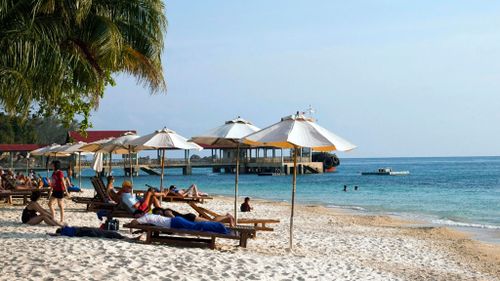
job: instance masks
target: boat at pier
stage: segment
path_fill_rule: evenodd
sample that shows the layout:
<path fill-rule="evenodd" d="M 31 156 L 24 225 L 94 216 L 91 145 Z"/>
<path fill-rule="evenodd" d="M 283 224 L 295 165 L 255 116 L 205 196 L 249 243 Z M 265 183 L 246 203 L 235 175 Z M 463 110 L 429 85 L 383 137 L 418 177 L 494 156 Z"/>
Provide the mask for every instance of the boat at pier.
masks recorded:
<path fill-rule="evenodd" d="M 384 175 L 395 176 L 408 175 L 411 173 L 408 171 L 394 171 L 390 168 L 380 168 L 376 171 L 368 172 L 362 172 L 361 175 Z"/>

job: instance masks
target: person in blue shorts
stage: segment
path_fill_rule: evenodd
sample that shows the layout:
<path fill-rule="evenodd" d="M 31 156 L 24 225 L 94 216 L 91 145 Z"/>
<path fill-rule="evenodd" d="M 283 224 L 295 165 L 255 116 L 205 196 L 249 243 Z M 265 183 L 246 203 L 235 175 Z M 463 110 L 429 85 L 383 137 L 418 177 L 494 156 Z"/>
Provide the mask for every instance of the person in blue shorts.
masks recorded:
<path fill-rule="evenodd" d="M 224 226 L 224 224 L 217 222 L 191 222 L 180 216 L 171 218 L 153 214 L 146 213 L 140 217 L 135 219 L 130 222 L 133 224 L 150 224 L 161 227 L 165 228 L 169 228 L 191 230 L 198 231 L 211 232 L 225 234 L 229 234 L 230 230 Z"/>

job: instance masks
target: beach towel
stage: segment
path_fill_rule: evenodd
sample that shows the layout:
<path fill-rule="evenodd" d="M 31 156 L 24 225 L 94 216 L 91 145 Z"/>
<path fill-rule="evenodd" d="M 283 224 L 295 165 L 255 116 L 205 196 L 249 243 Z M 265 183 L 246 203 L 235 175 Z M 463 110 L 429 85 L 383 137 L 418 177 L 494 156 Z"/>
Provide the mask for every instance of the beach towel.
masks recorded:
<path fill-rule="evenodd" d="M 50 187 L 50 185 L 47 177 L 42 177 L 43 187 Z"/>
<path fill-rule="evenodd" d="M 75 185 L 71 186 L 67 188 L 68 190 L 68 192 L 79 192 L 82 190 L 77 186 L 73 186 Z"/>

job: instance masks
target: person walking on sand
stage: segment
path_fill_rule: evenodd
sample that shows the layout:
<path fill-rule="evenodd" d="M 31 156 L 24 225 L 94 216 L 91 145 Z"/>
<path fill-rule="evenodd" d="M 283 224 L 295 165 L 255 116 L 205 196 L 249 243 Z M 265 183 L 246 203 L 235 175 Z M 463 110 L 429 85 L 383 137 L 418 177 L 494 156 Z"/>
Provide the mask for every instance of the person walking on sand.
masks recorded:
<path fill-rule="evenodd" d="M 48 203 L 51 214 L 54 219 L 55 213 L 54 206 L 56 200 L 60 210 L 60 222 L 63 223 L 64 221 L 64 195 L 66 191 L 66 184 L 64 180 L 64 174 L 60 168 L 61 164 L 58 160 L 52 161 L 53 168 L 53 172 L 50 183 L 52 189 L 51 193 L 49 197 L 49 201 Z"/>
<path fill-rule="evenodd" d="M 36 225 L 41 223 L 42 221 L 49 225 L 54 226 L 63 226 L 63 225 L 55 221 L 49 212 L 41 207 L 37 201 L 41 195 L 41 191 L 33 191 L 30 198 L 30 202 L 25 208 L 22 213 L 21 219 L 22 223 L 32 225 Z"/>

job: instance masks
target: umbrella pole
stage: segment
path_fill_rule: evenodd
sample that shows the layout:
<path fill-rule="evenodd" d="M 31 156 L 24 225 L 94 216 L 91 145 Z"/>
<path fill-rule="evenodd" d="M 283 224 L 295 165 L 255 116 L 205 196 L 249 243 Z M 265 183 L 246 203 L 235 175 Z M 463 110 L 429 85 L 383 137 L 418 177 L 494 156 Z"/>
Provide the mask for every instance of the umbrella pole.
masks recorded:
<path fill-rule="evenodd" d="M 108 176 L 111 176 L 112 172 L 112 154 L 110 151 L 109 156 L 109 171 Z"/>
<path fill-rule="evenodd" d="M 46 156 L 46 162 L 47 176 L 47 180 L 49 177 L 49 162 L 50 156 Z"/>
<path fill-rule="evenodd" d="M 289 247 L 290 250 L 294 249 L 293 248 L 293 227 L 294 209 L 295 199 L 296 187 L 297 167 L 297 148 L 295 145 L 294 150 L 294 168 L 293 172 L 292 191 L 292 204 L 291 208 L 290 227 Z"/>
<path fill-rule="evenodd" d="M 235 183 L 235 188 L 234 207 L 234 215 L 235 221 L 237 224 L 237 207 L 238 191 L 239 175 L 240 157 L 240 143 L 238 143 L 237 147 L 236 164 Z"/>
<path fill-rule="evenodd" d="M 128 154 L 129 162 L 129 172 L 130 180 L 133 186 L 133 174 L 132 169 L 133 171 L 132 166 L 132 160 L 131 156 L 132 156 L 131 152 L 131 148 L 129 144 L 129 156 Z"/>
<path fill-rule="evenodd" d="M 161 152 L 161 170 L 160 187 L 160 191 L 162 194 L 164 189 L 163 186 L 164 175 L 165 157 L 165 149 L 162 149 Z M 162 195 L 160 198 L 160 204 L 161 204 L 163 197 Z"/>
<path fill-rule="evenodd" d="M 78 162 L 79 170 L 78 168 L 79 172 L 78 174 L 79 182 L 79 188 L 82 189 L 82 185 L 81 172 L 81 152 L 79 152 L 78 155 Z"/>

